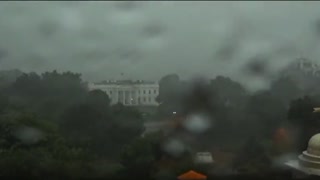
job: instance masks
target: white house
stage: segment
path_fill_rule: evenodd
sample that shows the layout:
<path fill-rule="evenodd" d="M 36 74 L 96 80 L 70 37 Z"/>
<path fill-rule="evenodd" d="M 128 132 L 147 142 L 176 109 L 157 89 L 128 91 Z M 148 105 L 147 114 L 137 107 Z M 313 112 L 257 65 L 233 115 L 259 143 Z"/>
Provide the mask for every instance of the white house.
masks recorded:
<path fill-rule="evenodd" d="M 89 84 L 89 90 L 93 90 L 98 89 L 103 91 L 107 93 L 111 100 L 111 104 L 114 104 L 121 103 L 125 105 L 132 106 L 157 106 L 158 104 L 156 101 L 156 97 L 158 96 L 159 92 L 159 86 L 157 82 L 134 81 L 128 80 L 124 80 L 120 81 L 105 81 L 101 83 L 93 83 Z"/>

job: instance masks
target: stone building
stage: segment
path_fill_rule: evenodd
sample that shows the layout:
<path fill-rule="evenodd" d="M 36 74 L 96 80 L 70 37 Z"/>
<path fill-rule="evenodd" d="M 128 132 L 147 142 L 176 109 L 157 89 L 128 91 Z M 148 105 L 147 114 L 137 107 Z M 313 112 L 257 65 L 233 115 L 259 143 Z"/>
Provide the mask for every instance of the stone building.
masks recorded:
<path fill-rule="evenodd" d="M 107 93 L 111 100 L 111 104 L 114 104 L 121 103 L 128 106 L 157 106 L 158 104 L 156 100 L 157 95 L 158 97 L 159 91 L 159 87 L 158 83 L 154 82 L 136 81 L 126 80 L 123 80 L 119 81 L 106 81 L 99 83 L 90 83 L 89 86 L 89 90 L 93 90 L 98 89 L 103 91 Z"/>
<path fill-rule="evenodd" d="M 303 151 L 301 155 L 299 155 L 297 160 L 292 160 L 287 162 L 286 165 L 292 168 L 295 177 L 319 176 L 320 179 L 320 133 L 317 134 L 311 137 L 308 143 L 308 147 L 306 151 Z"/>

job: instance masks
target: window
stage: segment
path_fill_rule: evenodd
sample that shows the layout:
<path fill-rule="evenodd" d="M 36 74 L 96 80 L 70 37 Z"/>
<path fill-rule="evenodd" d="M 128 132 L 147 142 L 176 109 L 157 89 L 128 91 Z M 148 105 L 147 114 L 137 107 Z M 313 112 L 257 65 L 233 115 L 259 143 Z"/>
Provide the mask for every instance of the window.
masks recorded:
<path fill-rule="evenodd" d="M 143 102 L 146 102 L 146 97 L 144 97 L 143 100 Z"/>
<path fill-rule="evenodd" d="M 151 97 L 150 98 L 149 96 L 148 101 L 151 102 Z M 150 92 L 151 92 L 151 91 L 150 90 Z"/>
<path fill-rule="evenodd" d="M 157 92 L 157 90 L 154 90 L 154 94 L 158 93 Z"/>
<path fill-rule="evenodd" d="M 110 96 L 112 93 L 112 91 L 110 91 Z"/>
<path fill-rule="evenodd" d="M 149 90 L 149 94 L 151 94 L 151 90 Z"/>
<path fill-rule="evenodd" d="M 146 90 L 143 90 L 143 93 L 146 94 Z"/>

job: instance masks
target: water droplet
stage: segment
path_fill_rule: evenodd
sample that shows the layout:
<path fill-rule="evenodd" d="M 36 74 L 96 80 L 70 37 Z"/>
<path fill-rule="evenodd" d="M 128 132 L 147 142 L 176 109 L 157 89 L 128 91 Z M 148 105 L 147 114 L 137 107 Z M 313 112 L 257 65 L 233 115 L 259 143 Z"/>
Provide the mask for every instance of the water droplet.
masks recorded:
<path fill-rule="evenodd" d="M 171 155 L 175 156 L 179 156 L 180 155 L 185 151 L 185 147 L 183 143 L 181 141 L 174 139 L 170 139 L 169 141 L 164 144 L 164 150 Z"/>
<path fill-rule="evenodd" d="M 163 25 L 159 22 L 158 23 L 152 22 L 154 23 L 146 24 L 148 25 L 144 27 L 142 31 L 142 35 L 147 38 L 153 37 L 157 37 L 164 33 L 165 29 Z"/>
<path fill-rule="evenodd" d="M 58 28 L 58 24 L 54 23 L 56 22 L 44 21 L 46 22 L 41 23 L 38 28 L 39 31 L 43 36 L 48 37 L 52 36 L 53 35 L 57 32 Z"/>
<path fill-rule="evenodd" d="M 185 128 L 191 132 L 194 133 L 202 133 L 209 129 L 211 126 L 210 120 L 209 117 L 201 114 L 193 114 L 188 117 L 184 123 Z"/>
<path fill-rule="evenodd" d="M 74 9 L 69 8 L 65 8 L 67 9 L 62 12 L 60 17 L 63 28 L 64 26 L 67 29 L 73 30 L 77 30 L 82 29 L 83 23 L 83 21 L 79 13 L 79 12 Z"/>
<path fill-rule="evenodd" d="M 21 127 L 17 129 L 14 134 L 19 139 L 25 144 L 34 144 L 40 141 L 43 137 L 43 133 L 39 130 L 35 128 L 29 127 Z"/>
<path fill-rule="evenodd" d="M 262 76 L 266 74 L 266 68 L 267 62 L 266 64 L 267 59 L 263 57 L 254 57 L 247 65 L 247 72 L 251 75 L 257 75 Z"/>

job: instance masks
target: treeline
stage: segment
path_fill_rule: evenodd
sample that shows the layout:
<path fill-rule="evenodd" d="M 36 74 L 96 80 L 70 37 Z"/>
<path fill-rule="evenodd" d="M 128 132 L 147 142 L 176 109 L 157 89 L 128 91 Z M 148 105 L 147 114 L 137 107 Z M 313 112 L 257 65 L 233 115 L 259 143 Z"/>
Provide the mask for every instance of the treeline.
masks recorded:
<path fill-rule="evenodd" d="M 218 147 L 224 151 L 229 151 L 235 154 L 231 164 L 227 167 L 231 169 L 243 169 L 247 172 L 255 173 L 264 171 L 272 166 L 272 157 L 293 151 L 299 153 L 306 148 L 307 140 L 319 130 L 319 116 L 313 112 L 313 108 L 319 105 L 320 95 L 319 86 L 320 78 L 311 74 L 303 74 L 303 78 L 298 79 L 291 76 L 282 76 L 272 82 L 270 88 L 259 92 L 250 93 L 239 83 L 227 77 L 219 76 L 211 80 L 183 81 L 175 74 L 167 75 L 160 80 L 160 90 L 157 100 L 160 104 L 156 116 L 161 120 L 198 114 L 207 114 L 212 124 L 205 132 L 198 134 L 188 133 L 195 137 L 191 151 L 186 150 L 177 157 L 163 150 L 163 145 L 169 139 L 178 137 L 180 131 L 168 137 L 161 132 L 154 133 L 141 137 L 144 130 L 142 113 L 131 107 L 126 107 L 120 104 L 110 106 L 110 100 L 106 93 L 99 90 L 89 91 L 80 74 L 69 72 L 60 73 L 56 71 L 41 74 L 33 73 L 7 72 L 0 75 L 0 176 L 13 176 L 17 174 L 40 178 L 44 176 L 57 177 L 101 177 L 115 179 L 131 179 L 136 176 L 146 179 L 175 179 L 177 175 L 191 169 L 206 173 L 203 169 L 199 168 L 193 164 L 192 153 L 196 151 L 210 151 L 214 147 Z M 293 139 L 294 145 L 289 148 L 283 147 L 284 141 L 276 142 L 275 135 L 280 128 L 286 129 Z M 305 84 L 302 79 L 312 79 L 313 83 Z"/>
<path fill-rule="evenodd" d="M 43 175 L 55 176 L 59 175 L 69 177 L 94 177 L 103 174 L 107 176 L 109 170 L 122 167 L 119 161 L 123 147 L 136 138 L 140 136 L 144 129 L 141 113 L 134 108 L 126 107 L 120 104 L 110 106 L 110 100 L 106 93 L 100 90 L 88 91 L 86 84 L 82 80 L 80 74 L 68 72 L 60 73 L 54 71 L 41 74 L 33 73 L 22 73 L 14 80 L 2 75 L 0 94 L 0 176 L 23 175 L 35 177 L 43 177 Z"/>
<path fill-rule="evenodd" d="M 231 162 L 227 167 L 231 171 L 241 171 L 254 173 L 268 171 L 279 166 L 283 166 L 285 161 L 276 163 L 277 158 L 293 153 L 300 153 L 306 149 L 309 138 L 315 134 L 320 132 L 320 117 L 318 113 L 313 113 L 315 107 L 320 106 L 320 77 L 310 72 L 307 73 L 297 69 L 295 73 L 280 76 L 272 81 L 269 88 L 252 93 L 247 91 L 241 84 L 227 77 L 218 76 L 210 80 L 199 79 L 195 81 L 187 81 L 181 80 L 177 74 L 171 74 L 164 77 L 160 80 L 160 93 L 158 98 L 159 106 L 159 117 L 164 118 L 173 117 L 172 112 L 176 112 L 174 116 L 186 118 L 191 115 L 198 114 L 205 114 L 211 121 L 211 125 L 206 131 L 201 134 L 193 134 L 185 128 L 179 128 L 184 133 L 188 133 L 196 137 L 190 146 L 196 151 L 213 151 L 213 149 L 219 149 L 224 152 L 230 152 L 235 155 Z M 174 133 L 172 137 L 179 137 L 181 133 Z"/>

